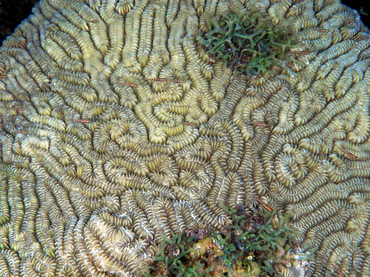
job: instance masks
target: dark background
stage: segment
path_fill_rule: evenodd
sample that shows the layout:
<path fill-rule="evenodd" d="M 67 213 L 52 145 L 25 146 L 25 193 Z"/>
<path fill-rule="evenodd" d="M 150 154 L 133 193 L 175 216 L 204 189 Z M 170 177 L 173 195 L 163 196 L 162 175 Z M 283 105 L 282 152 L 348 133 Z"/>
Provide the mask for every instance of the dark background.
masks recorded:
<path fill-rule="evenodd" d="M 370 2 L 367 0 L 342 0 L 341 2 L 346 5 L 349 6 L 358 11 L 361 17 L 362 22 L 370 29 L 370 8 L 369 6 Z M 367 7 L 365 7 L 366 3 L 368 4 Z M 362 7 L 362 12 L 361 10 Z"/>
<path fill-rule="evenodd" d="M 16 26 L 31 13 L 31 9 L 38 0 L 0 0 L 0 44 L 6 36 L 12 34 Z"/>
<path fill-rule="evenodd" d="M 31 9 L 38 0 L 0 0 L 0 44 L 5 37 L 11 34 L 16 26 L 25 18 L 31 13 Z M 359 12 L 362 20 L 366 26 L 370 27 L 370 8 L 365 8 L 364 4 L 368 0 L 342 0 L 342 3 L 348 5 L 357 10 L 360 10 L 363 6 L 363 12 Z M 365 13 L 369 14 L 366 17 Z"/>

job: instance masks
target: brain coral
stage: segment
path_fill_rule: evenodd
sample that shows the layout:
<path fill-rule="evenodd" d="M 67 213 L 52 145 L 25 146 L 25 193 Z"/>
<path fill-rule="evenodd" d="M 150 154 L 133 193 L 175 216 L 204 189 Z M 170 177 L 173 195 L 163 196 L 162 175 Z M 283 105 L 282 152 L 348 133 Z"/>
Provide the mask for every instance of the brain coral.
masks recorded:
<path fill-rule="evenodd" d="M 299 233 L 295 243 L 316 254 L 306 271 L 307 276 L 370 276 L 370 147 L 369 132 L 370 32 L 361 22 L 357 13 L 335 0 L 151 0 L 43 0 L 35 7 L 32 14 L 4 42 L 0 50 L 1 175 L 0 200 L 0 276 L 137 276 L 156 250 L 156 244 L 163 234 L 208 226 L 220 227 L 228 223 L 228 216 L 219 204 L 252 206 L 256 204 L 256 198 L 287 214 Z M 278 26 L 298 36 L 299 47 L 290 50 L 279 66 L 272 66 L 267 73 L 258 76 L 234 75 L 232 71 L 210 57 L 197 43 L 198 30 L 207 30 L 205 14 L 242 13 L 256 8 Z"/>

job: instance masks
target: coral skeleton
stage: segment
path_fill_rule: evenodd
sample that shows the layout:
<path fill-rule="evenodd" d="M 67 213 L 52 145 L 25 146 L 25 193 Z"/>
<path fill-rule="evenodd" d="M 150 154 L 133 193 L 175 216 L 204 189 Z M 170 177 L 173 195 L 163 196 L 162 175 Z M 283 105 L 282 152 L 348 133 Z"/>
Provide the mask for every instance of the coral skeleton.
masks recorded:
<path fill-rule="evenodd" d="M 212 246 L 201 230 L 222 230 L 231 226 L 232 216 L 223 208 L 268 211 L 288 219 L 287 227 L 294 229 L 296 236 L 286 244 L 294 250 L 285 254 L 293 256 L 283 266 L 279 261 L 272 265 L 275 275 L 285 277 L 370 276 L 370 142 L 369 138 L 370 32 L 361 22 L 359 14 L 336 0 L 42 0 L 33 8 L 32 12 L 0 46 L 0 276 L 142 276 L 164 242 L 188 231 L 204 236 L 197 243 L 208 251 Z M 241 266 L 248 266 L 248 273 L 265 272 L 256 256 Z"/>

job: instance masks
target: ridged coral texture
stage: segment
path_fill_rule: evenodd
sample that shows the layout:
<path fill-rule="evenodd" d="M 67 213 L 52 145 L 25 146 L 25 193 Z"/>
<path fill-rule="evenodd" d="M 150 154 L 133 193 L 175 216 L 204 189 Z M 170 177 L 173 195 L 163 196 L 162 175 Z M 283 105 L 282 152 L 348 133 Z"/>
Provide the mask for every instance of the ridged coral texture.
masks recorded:
<path fill-rule="evenodd" d="M 288 215 L 299 234 L 295 241 L 301 248 L 315 253 L 315 259 L 306 270 L 306 276 L 370 276 L 370 145 L 369 134 L 370 32 L 361 22 L 358 13 L 335 0 L 193 0 L 65 0 L 43 0 L 0 47 L 0 155 L 0 276 L 138 276 L 155 252 L 163 234 L 207 227 L 220 228 L 229 222 L 228 214 L 219 207 L 221 203 L 231 206 L 257 206 L 257 200 Z M 279 66 L 273 66 L 266 74 L 249 76 L 237 74 L 214 59 L 197 42 L 198 33 L 208 30 L 205 17 L 228 13 L 242 13 L 256 8 L 277 26 L 297 35 L 297 45 L 286 54 Z M 299 276 L 293 269 L 285 269 L 283 276 Z"/>

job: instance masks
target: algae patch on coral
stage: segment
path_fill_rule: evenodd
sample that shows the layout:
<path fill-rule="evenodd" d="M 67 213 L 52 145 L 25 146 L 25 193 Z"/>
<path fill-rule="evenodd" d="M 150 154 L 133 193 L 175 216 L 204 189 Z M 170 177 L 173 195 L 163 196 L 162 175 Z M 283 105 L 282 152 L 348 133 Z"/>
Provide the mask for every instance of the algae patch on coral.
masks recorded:
<path fill-rule="evenodd" d="M 271 17 L 266 14 L 262 14 L 259 10 L 255 9 L 250 11 L 246 10 L 242 12 L 221 14 L 215 17 L 210 15 L 204 14 L 205 19 L 207 23 L 205 30 L 200 32 L 198 39 L 199 43 L 205 47 L 206 51 L 213 55 L 216 61 L 222 61 L 224 65 L 233 69 L 237 73 L 245 74 L 248 76 L 266 73 L 272 65 L 281 66 L 285 56 L 287 56 L 289 50 L 297 45 L 297 38 L 293 33 L 274 24 Z"/>
<path fill-rule="evenodd" d="M 159 250 L 153 258 L 153 263 L 149 266 L 145 276 L 166 276 L 170 277 L 181 276 L 216 276 L 245 277 L 276 276 L 277 272 L 281 272 L 285 269 L 292 268 L 291 264 L 298 257 L 307 262 L 308 258 L 312 261 L 313 257 L 303 257 L 299 255 L 293 255 L 293 239 L 296 234 L 294 228 L 290 227 L 288 218 L 274 211 L 238 208 L 232 209 L 223 205 L 224 210 L 230 215 L 230 222 L 221 230 L 210 229 L 188 230 L 179 234 L 172 233 L 170 238 L 164 237 Z"/>

